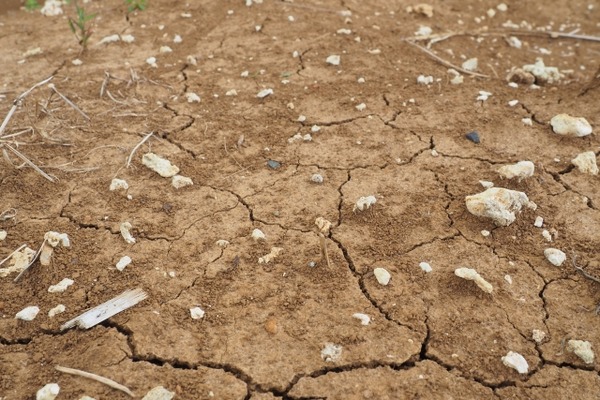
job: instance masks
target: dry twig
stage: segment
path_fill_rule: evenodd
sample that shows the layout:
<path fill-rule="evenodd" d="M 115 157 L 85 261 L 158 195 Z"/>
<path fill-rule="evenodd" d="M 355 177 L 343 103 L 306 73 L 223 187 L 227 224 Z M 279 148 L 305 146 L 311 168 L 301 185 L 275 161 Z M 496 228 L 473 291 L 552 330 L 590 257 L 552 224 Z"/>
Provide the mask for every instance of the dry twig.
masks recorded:
<path fill-rule="evenodd" d="M 144 143 L 152 136 L 154 132 L 151 132 L 145 136 L 132 150 L 127 160 L 126 166 L 128 169 L 130 165 L 132 160 L 133 156 L 139 147 Z"/>
<path fill-rule="evenodd" d="M 95 374 L 81 370 L 56 365 L 55 369 L 61 372 L 94 380 L 110 387 L 121 391 L 127 394 L 132 397 L 135 397 L 135 395 L 131 390 L 124 386 L 108 378 Z"/>
<path fill-rule="evenodd" d="M 466 70 L 451 63 L 438 56 L 430 50 L 410 40 L 405 40 L 405 42 L 415 47 L 424 52 L 432 58 L 448 68 L 452 68 L 464 74 L 484 78 L 489 78 L 488 75 L 481 74 L 471 71 Z"/>
<path fill-rule="evenodd" d="M 14 280 L 14 282 L 17 282 L 24 274 L 35 262 L 39 256 L 47 241 L 45 238 L 43 242 L 29 263 L 17 276 Z"/>

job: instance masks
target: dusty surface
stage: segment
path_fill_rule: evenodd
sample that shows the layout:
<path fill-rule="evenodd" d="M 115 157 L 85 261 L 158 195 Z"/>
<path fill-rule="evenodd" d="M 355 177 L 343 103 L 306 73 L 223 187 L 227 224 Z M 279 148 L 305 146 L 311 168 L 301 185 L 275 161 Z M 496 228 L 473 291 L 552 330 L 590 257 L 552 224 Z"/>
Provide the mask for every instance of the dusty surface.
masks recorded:
<path fill-rule="evenodd" d="M 63 18 L 3 9 L 0 19 L 3 66 L 0 109 L 5 116 L 16 96 L 51 74 L 56 88 L 89 116 L 87 120 L 43 86 L 30 94 L 9 122 L 5 136 L 30 127 L 34 130 L 5 139 L 57 180 L 53 184 L 11 155 L 0 160 L 0 211 L 15 209 L 17 215 L 0 221 L 8 237 L 0 243 L 0 259 L 24 243 L 37 250 L 48 230 L 68 233 L 73 246 L 57 249 L 49 266 L 35 265 L 15 284 L 13 275 L 0 279 L 0 399 L 31 399 L 46 382 L 60 383 L 60 398 L 129 398 L 101 384 L 56 372 L 55 364 L 82 369 L 115 379 L 140 396 L 160 384 L 182 399 L 244 399 L 555 398 L 592 399 L 600 397 L 599 364 L 586 364 L 563 347 L 567 339 L 587 340 L 600 350 L 599 284 L 577 273 L 572 258 L 590 274 L 599 276 L 600 178 L 581 173 L 569 163 L 579 152 L 599 150 L 598 132 L 583 138 L 563 138 L 552 133 L 548 121 L 559 112 L 587 118 L 597 132 L 600 126 L 600 89 L 594 77 L 600 55 L 599 42 L 529 35 L 540 28 L 599 35 L 600 5 L 579 1 L 545 7 L 542 2 L 514 2 L 491 18 L 486 13 L 496 2 L 433 1 L 434 17 L 406 13 L 407 2 L 318 0 L 292 3 L 269 0 L 247 7 L 244 1 L 151 1 L 148 10 L 128 15 L 120 0 L 87 3 L 88 10 L 98 13 L 88 51 L 82 55 Z M 512 225 L 500 228 L 467 212 L 464 197 L 484 190 L 478 180 L 525 192 L 539 209 L 523 211 Z M 459 66 L 466 58 L 477 57 L 483 78 L 465 77 L 463 85 L 452 85 L 446 68 L 401 39 L 414 36 L 420 25 L 432 26 L 433 33 L 471 32 L 432 44 L 434 53 Z M 60 331 L 62 323 L 128 289 L 140 288 L 148 292 L 149 299 L 91 329 Z M 508 87 L 505 77 L 510 68 L 532 63 L 542 55 L 546 64 L 567 71 L 559 83 L 538 88 Z M 195 185 L 179 189 L 142 165 L 141 156 L 149 151 L 171 160 Z M 523 160 L 535 162 L 535 176 L 522 182 L 501 180 L 497 173 L 499 166 Z M 457 267 L 473 267 L 495 288 L 490 295 L 453 275 Z M 327 240 L 332 267 L 322 259 L 314 221 L 319 215 L 334 223 Z M 522 354 L 529 364 L 529 373 L 520 375 L 500 361 L 510 350 Z M 510 47 L 504 39 L 508 19 L 520 24 L 522 49 Z M 546 247 L 562 249 L 569 257 L 561 267 L 552 266 L 542 255 Z M 42 310 L 31 323 L 14 319 L 15 313 L 34 304 Z M 105 35 L 133 34 L 134 43 L 97 44 Z M 353 212 L 354 202 L 371 194 L 378 202 L 367 211 Z M 131 222 L 136 244 L 127 244 L 118 232 L 121 222 Z M 48 287 L 67 277 L 76 281 L 65 293 L 48 293 Z M 387 268 L 392 277 L 388 286 L 379 285 L 372 272 L 375 267 Z M 127 180 L 130 190 L 109 192 L 110 181 L 116 177 Z M 339 358 L 327 360 L 320 353 L 329 344 L 341 346 Z M 267 265 L 257 262 L 275 246 L 284 251 Z M 135 153 L 130 168 L 125 163 L 135 145 L 149 132 L 155 132 Z M 114 265 L 126 254 L 134 261 L 120 273 Z M 188 309 L 199 305 L 206 313 L 203 319 L 193 320 Z M 438 78 L 429 86 L 416 84 L 420 73 Z M 255 227 L 265 232 L 266 240 L 257 242 L 249 236 Z M 63 303 L 67 311 L 49 319 L 48 310 Z M 342 56 L 339 67 L 324 62 L 332 53 Z M 464 138 L 473 129 L 480 133 L 480 145 Z M 312 134 L 312 141 L 287 141 L 296 134 Z M 371 323 L 364 327 L 353 313 L 369 314 Z M 540 344 L 531 339 L 533 329 L 547 334 Z M 480 89 L 493 93 L 487 101 L 476 101 Z M 255 94 L 268 87 L 275 93 L 261 100 Z M 185 93 L 200 95 L 201 102 L 188 103 Z M 325 177 L 322 185 L 309 181 L 316 172 Z M 26 57 L 23 53 L 38 46 L 43 53 Z M 541 229 L 554 233 L 553 243 L 546 242 Z M 544 228 L 532 225 L 537 215 L 544 217 Z M 429 262 L 433 272 L 422 272 L 420 262 Z M 145 62 L 151 55 L 157 58 L 156 69 Z M 266 165 L 270 159 L 281 163 L 275 170 Z M 479 35 L 486 25 L 491 35 Z M 520 120 L 532 117 L 532 127 Z"/>

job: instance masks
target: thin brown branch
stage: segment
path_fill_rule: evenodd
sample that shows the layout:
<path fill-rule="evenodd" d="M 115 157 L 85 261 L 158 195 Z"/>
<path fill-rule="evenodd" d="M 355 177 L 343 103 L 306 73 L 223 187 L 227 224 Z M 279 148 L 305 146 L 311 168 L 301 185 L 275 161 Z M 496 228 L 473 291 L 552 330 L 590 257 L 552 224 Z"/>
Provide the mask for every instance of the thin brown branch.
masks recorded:
<path fill-rule="evenodd" d="M 438 56 L 430 50 L 410 40 L 405 40 L 405 42 L 418 49 L 422 51 L 441 64 L 449 68 L 452 68 L 464 74 L 484 78 L 488 78 L 490 76 L 466 70 L 451 63 Z"/>

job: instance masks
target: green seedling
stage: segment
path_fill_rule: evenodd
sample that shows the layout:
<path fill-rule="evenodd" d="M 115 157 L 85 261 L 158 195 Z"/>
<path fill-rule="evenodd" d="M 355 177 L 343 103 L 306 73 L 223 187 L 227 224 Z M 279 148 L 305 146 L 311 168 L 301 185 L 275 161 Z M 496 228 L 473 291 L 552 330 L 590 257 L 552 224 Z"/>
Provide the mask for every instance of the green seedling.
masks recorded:
<path fill-rule="evenodd" d="M 93 32 L 89 22 L 95 18 L 97 14 L 87 14 L 84 7 L 80 7 L 77 0 L 73 0 L 77 15 L 77 19 L 69 17 L 68 22 L 70 28 L 78 40 L 79 43 L 82 47 L 82 51 L 85 51 L 87 48 L 87 43 L 89 39 Z"/>
<path fill-rule="evenodd" d="M 125 0 L 125 2 L 128 6 L 128 12 L 134 12 L 132 11 L 138 10 L 142 11 L 146 9 L 147 7 L 147 0 Z"/>
<path fill-rule="evenodd" d="M 27 11 L 33 11 L 41 7 L 37 0 L 26 0 L 24 6 Z"/>

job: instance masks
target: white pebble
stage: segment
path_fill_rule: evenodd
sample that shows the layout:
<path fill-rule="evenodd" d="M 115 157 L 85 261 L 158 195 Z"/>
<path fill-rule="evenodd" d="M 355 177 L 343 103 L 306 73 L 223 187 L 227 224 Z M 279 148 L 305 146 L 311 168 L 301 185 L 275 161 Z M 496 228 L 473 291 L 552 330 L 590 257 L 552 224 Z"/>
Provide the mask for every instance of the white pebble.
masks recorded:
<path fill-rule="evenodd" d="M 548 248 L 544 250 L 544 254 L 546 258 L 549 262 L 555 266 L 560 267 L 566 259 L 566 254 L 562 251 L 558 249 L 552 248 Z"/>
<path fill-rule="evenodd" d="M 428 273 L 432 272 L 432 268 L 430 264 L 426 262 L 421 262 L 420 261 L 419 266 L 424 272 Z"/>
<path fill-rule="evenodd" d="M 534 225 L 536 227 L 541 228 L 543 225 L 544 220 L 543 217 L 539 216 L 537 216 L 535 220 Z"/>
<path fill-rule="evenodd" d="M 116 265 L 117 270 L 122 271 L 132 262 L 132 259 L 128 256 L 123 256 L 118 262 Z"/>
<path fill-rule="evenodd" d="M 232 89 L 228 91 L 224 94 L 227 96 L 237 96 L 238 94 L 236 90 L 237 89 Z"/>
<path fill-rule="evenodd" d="M 256 96 L 257 98 L 261 98 L 261 99 L 273 94 L 274 93 L 273 89 L 269 88 L 268 88 L 261 90 Z"/>
<path fill-rule="evenodd" d="M 36 400 L 54 400 L 58 395 L 60 391 L 60 388 L 58 384 L 54 383 L 49 383 L 37 391 L 36 396 Z"/>
<path fill-rule="evenodd" d="M 253 230 L 251 236 L 255 241 L 262 240 L 266 240 L 266 236 L 265 235 L 260 229 L 257 228 Z"/>
<path fill-rule="evenodd" d="M 146 59 L 146 63 L 153 66 L 156 66 L 156 61 L 158 60 L 154 57 L 150 57 Z"/>
<path fill-rule="evenodd" d="M 60 293 L 66 291 L 68 287 L 74 284 L 74 280 L 67 278 L 63 278 L 58 284 L 50 286 L 48 289 L 48 292 L 53 293 Z"/>
<path fill-rule="evenodd" d="M 311 132 L 314 133 L 316 133 L 320 131 L 321 129 L 321 127 L 317 125 L 313 125 L 311 128 Z"/>
<path fill-rule="evenodd" d="M 535 208 L 535 203 L 530 202 L 526 194 L 522 192 L 501 188 L 490 188 L 485 191 L 471 196 L 466 196 L 465 200 L 468 211 L 475 216 L 491 218 L 497 226 L 508 226 L 514 222 L 516 218 L 516 213 L 520 212 L 523 206 Z"/>
<path fill-rule="evenodd" d="M 480 232 L 482 236 L 487 237 L 489 237 L 491 233 L 491 232 L 487 230 L 483 230 Z"/>
<path fill-rule="evenodd" d="M 592 134 L 592 128 L 588 121 L 584 118 L 580 117 L 573 117 L 567 114 L 558 114 L 551 119 L 550 123 L 554 132 L 561 135 L 580 137 L 586 136 Z"/>
<path fill-rule="evenodd" d="M 363 84 L 361 83 L 365 83 L 365 78 L 361 77 L 360 76 L 357 80 L 357 82 Z"/>
<path fill-rule="evenodd" d="M 226 248 L 230 243 L 229 241 L 222 239 L 216 241 L 216 245 L 222 248 Z"/>
<path fill-rule="evenodd" d="M 464 70 L 471 71 L 475 71 L 478 67 L 478 59 L 476 58 L 471 58 L 462 63 L 462 67 Z"/>
<path fill-rule="evenodd" d="M 171 392 L 166 389 L 162 386 L 157 386 L 150 390 L 142 399 L 143 400 L 170 400 L 174 398 L 175 394 L 174 392 Z"/>
<path fill-rule="evenodd" d="M 487 189 L 494 187 L 494 183 L 490 181 L 487 181 L 481 180 L 478 182 L 482 185 L 481 186 Z"/>
<path fill-rule="evenodd" d="M 306 120 L 306 116 L 302 115 L 299 115 L 298 119 L 296 120 L 299 122 L 305 122 Z"/>
<path fill-rule="evenodd" d="M 533 329 L 532 332 L 532 338 L 536 343 L 541 344 L 546 336 L 546 333 L 543 331 L 537 329 Z"/>
<path fill-rule="evenodd" d="M 532 126 L 533 124 L 533 122 L 531 118 L 528 118 L 526 117 L 521 119 L 522 123 L 527 126 Z"/>
<path fill-rule="evenodd" d="M 249 71 L 246 70 L 244 71 L 240 74 L 241 77 L 245 77 L 244 78 L 249 76 Z"/>
<path fill-rule="evenodd" d="M 0 241 L 2 241 L 6 239 L 7 235 L 7 231 L 4 230 L 0 230 Z"/>
<path fill-rule="evenodd" d="M 374 274 L 379 284 L 384 285 L 384 286 L 388 285 L 391 279 L 391 275 L 386 269 L 382 268 L 375 268 L 374 270 Z"/>
<path fill-rule="evenodd" d="M 354 107 L 359 111 L 364 111 L 366 108 L 367 107 L 365 103 L 361 103 Z"/>
<path fill-rule="evenodd" d="M 534 174 L 535 167 L 532 161 L 520 161 L 515 164 L 503 166 L 498 169 L 498 173 L 504 178 L 509 179 L 518 178 L 518 182 L 531 176 Z"/>
<path fill-rule="evenodd" d="M 78 66 L 83 64 L 82 60 L 78 59 L 75 59 L 71 61 L 73 65 Z"/>
<path fill-rule="evenodd" d="M 352 315 L 352 317 L 361 321 L 361 325 L 369 325 L 371 318 L 366 314 L 360 313 L 356 313 Z"/>
<path fill-rule="evenodd" d="M 506 12 L 508 8 L 508 7 L 505 3 L 501 3 L 496 6 L 496 7 L 498 10 L 502 12 Z"/>
<path fill-rule="evenodd" d="M 191 178 L 179 175 L 176 175 L 172 177 L 172 185 L 175 189 L 179 189 L 184 187 L 193 185 L 193 182 Z"/>
<path fill-rule="evenodd" d="M 320 174 L 313 174 L 310 180 L 315 183 L 319 184 L 323 183 L 324 179 L 322 175 Z"/>
<path fill-rule="evenodd" d="M 337 345 L 332 343 L 326 343 L 324 347 L 321 352 L 321 357 L 324 361 L 329 362 L 334 362 L 338 361 L 341 357 L 343 349 L 341 345 Z"/>
<path fill-rule="evenodd" d="M 190 308 L 190 314 L 192 319 L 196 320 L 201 319 L 204 317 L 205 313 L 200 307 L 193 307 L 195 308 Z"/>
<path fill-rule="evenodd" d="M 327 57 L 326 62 L 327 63 L 331 65 L 337 66 L 340 64 L 341 60 L 340 56 L 338 55 L 331 55 Z"/>
<path fill-rule="evenodd" d="M 372 195 L 371 195 L 364 197 L 360 197 L 356 202 L 354 206 L 353 211 L 354 212 L 358 209 L 359 211 L 363 211 L 364 209 L 368 209 L 377 202 L 376 197 Z"/>
<path fill-rule="evenodd" d="M 481 90 L 480 89 L 479 94 L 476 100 L 479 101 L 485 101 L 491 96 L 493 95 L 491 94 L 493 93 Z"/>
<path fill-rule="evenodd" d="M 432 28 L 428 26 L 426 26 L 420 25 L 418 30 L 415 33 L 416 36 L 428 36 L 432 34 Z"/>
<path fill-rule="evenodd" d="M 508 85 L 509 87 L 514 88 L 518 88 L 518 84 L 515 82 L 509 82 Z"/>
<path fill-rule="evenodd" d="M 575 158 L 571 160 L 572 164 L 577 167 L 580 172 L 593 175 L 598 175 L 599 171 L 596 160 L 596 156 L 593 151 L 589 151 L 578 154 Z"/>
<path fill-rule="evenodd" d="M 163 54 L 167 53 L 171 53 L 172 51 L 172 49 L 168 46 L 161 46 L 159 50 L 159 52 Z"/>
<path fill-rule="evenodd" d="M 119 189 L 127 190 L 129 187 L 128 183 L 124 180 L 116 178 L 113 178 L 111 182 L 109 189 L 110 191 L 121 190 Z"/>
<path fill-rule="evenodd" d="M 179 172 L 179 167 L 172 165 L 170 161 L 159 156 L 153 153 L 147 153 L 143 155 L 142 160 L 143 165 L 159 174 L 160 176 L 168 178 L 174 176 Z"/>
<path fill-rule="evenodd" d="M 57 315 L 64 312 L 66 309 L 66 307 L 62 304 L 60 304 L 49 310 L 48 315 L 49 318 L 52 318 Z"/>
<path fill-rule="evenodd" d="M 507 367 L 515 369 L 518 373 L 522 374 L 526 374 L 529 368 L 528 364 L 524 357 L 520 354 L 512 351 L 509 351 L 506 356 L 502 357 L 502 363 Z"/>
<path fill-rule="evenodd" d="M 512 277 L 508 274 L 504 276 L 505 281 L 510 285 L 513 283 Z"/>
<path fill-rule="evenodd" d="M 471 280 L 475 282 L 478 287 L 482 290 L 487 293 L 492 293 L 493 289 L 492 285 L 479 275 L 479 273 L 475 270 L 470 268 L 466 268 L 458 268 L 454 271 L 456 276 L 467 280 Z"/>
<path fill-rule="evenodd" d="M 508 105 L 511 107 L 512 107 L 516 106 L 519 102 L 519 100 L 515 100 L 517 99 L 508 101 Z"/>
<path fill-rule="evenodd" d="M 173 39 L 173 43 L 181 43 L 182 41 L 182 37 L 180 35 L 176 34 Z"/>
<path fill-rule="evenodd" d="M 428 85 L 432 83 L 433 83 L 434 79 L 432 76 L 428 76 L 420 75 L 417 78 L 417 84 Z"/>
<path fill-rule="evenodd" d="M 131 235 L 130 231 L 132 227 L 131 223 L 127 222 L 125 222 L 120 224 L 120 232 L 125 241 L 130 244 L 136 243 L 136 239 Z"/>
<path fill-rule="evenodd" d="M 30 306 L 25 308 L 18 312 L 15 316 L 16 319 L 19 319 L 25 321 L 32 321 L 36 317 L 40 310 L 39 307 L 35 306 Z"/>
<path fill-rule="evenodd" d="M 575 340 L 569 340 L 567 344 L 567 350 L 575 354 L 587 364 L 594 364 L 594 353 L 592 350 L 592 346 L 589 341 Z"/>
<path fill-rule="evenodd" d="M 195 93 L 192 92 L 188 92 L 184 95 L 187 100 L 188 103 L 197 103 L 201 101 L 201 100 L 200 96 Z"/>
<path fill-rule="evenodd" d="M 547 242 L 552 242 L 552 237 L 549 231 L 545 229 L 542 231 L 542 235 Z"/>

